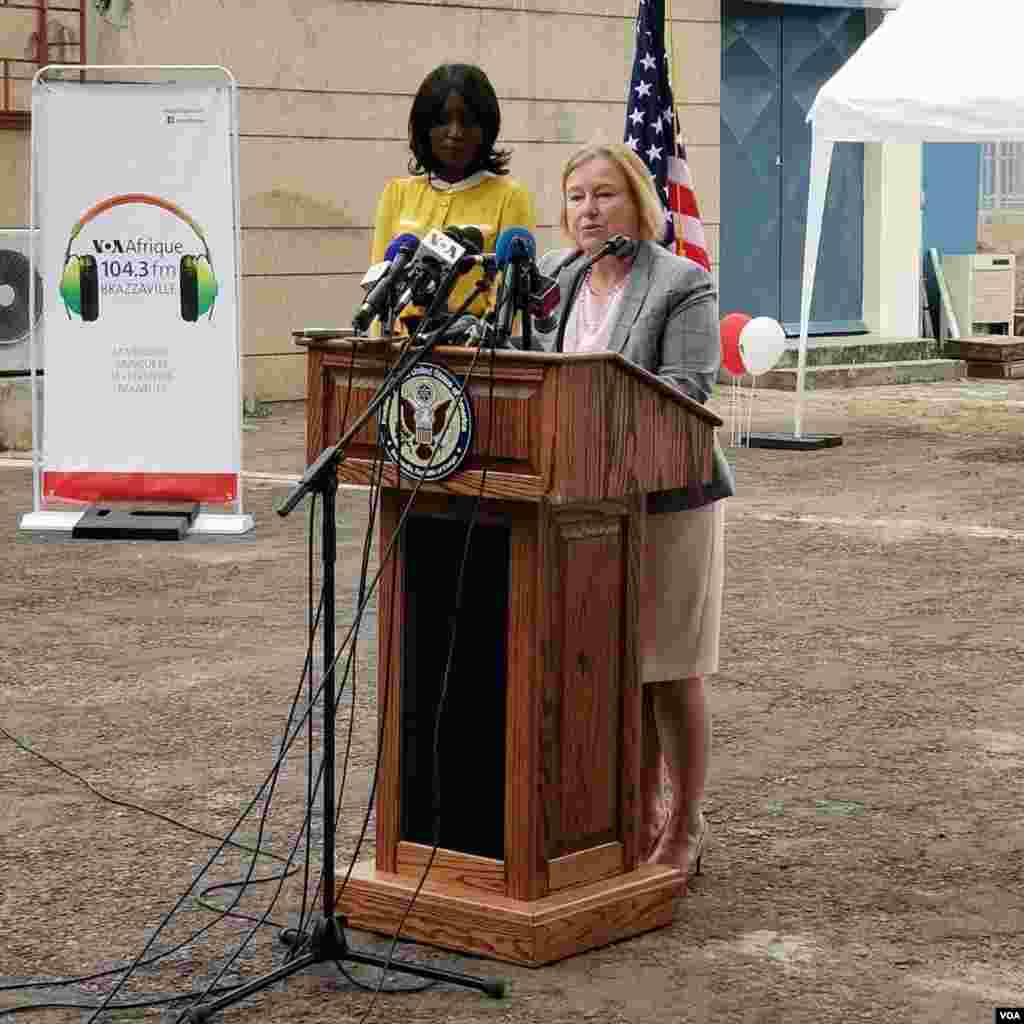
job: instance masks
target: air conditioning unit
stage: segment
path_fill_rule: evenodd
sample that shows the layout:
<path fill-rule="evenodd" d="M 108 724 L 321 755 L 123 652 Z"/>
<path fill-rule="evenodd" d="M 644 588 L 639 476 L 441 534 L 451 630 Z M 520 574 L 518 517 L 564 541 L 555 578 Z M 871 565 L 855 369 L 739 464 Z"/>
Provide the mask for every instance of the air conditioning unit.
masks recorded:
<path fill-rule="evenodd" d="M 35 304 L 36 368 L 43 368 L 43 292 L 42 279 L 37 268 L 30 273 L 29 247 L 31 232 L 27 229 L 0 228 L 0 373 L 28 374 L 30 369 L 29 345 L 32 304 L 32 281 L 34 277 Z"/>
<path fill-rule="evenodd" d="M 961 255 L 943 255 L 942 260 L 943 271 L 961 338 L 997 334 L 1013 335 L 1014 329 L 1015 286 L 1015 256 L 1010 254 L 976 253 Z"/>

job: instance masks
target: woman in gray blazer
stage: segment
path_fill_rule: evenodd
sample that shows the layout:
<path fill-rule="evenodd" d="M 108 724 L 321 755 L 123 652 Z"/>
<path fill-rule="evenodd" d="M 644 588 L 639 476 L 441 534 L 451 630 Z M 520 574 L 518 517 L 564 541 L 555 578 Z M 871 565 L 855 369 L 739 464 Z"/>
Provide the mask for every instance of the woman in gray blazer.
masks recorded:
<path fill-rule="evenodd" d="M 661 248 L 665 219 L 653 180 L 641 160 L 624 144 L 587 146 L 573 155 L 563 169 L 561 226 L 574 247 L 547 253 L 538 264 L 541 272 L 558 278 L 562 297 L 553 331 L 534 330 L 534 346 L 571 353 L 616 351 L 702 404 L 709 397 L 720 361 L 717 297 L 713 279 L 700 265 Z M 717 669 L 724 566 L 724 517 L 720 497 L 732 493 L 720 450 L 716 450 L 716 477 L 711 486 L 652 494 L 648 503 L 644 589 L 641 599 L 641 665 L 644 693 L 643 782 L 644 827 L 648 859 L 698 873 L 708 831 L 702 805 L 710 747 L 710 721 L 703 678 Z M 592 266 L 572 300 L 570 287 L 585 257 L 598 251 L 615 234 L 635 241 L 618 255 L 607 255 Z M 663 799 L 663 770 L 669 784 L 667 799 Z"/>

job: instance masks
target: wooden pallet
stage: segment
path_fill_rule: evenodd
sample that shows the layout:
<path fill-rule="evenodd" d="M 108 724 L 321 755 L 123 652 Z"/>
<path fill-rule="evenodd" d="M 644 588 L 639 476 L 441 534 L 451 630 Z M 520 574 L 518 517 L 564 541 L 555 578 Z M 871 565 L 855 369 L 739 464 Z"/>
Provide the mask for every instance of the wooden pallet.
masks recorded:
<path fill-rule="evenodd" d="M 966 376 L 971 377 L 997 379 L 1007 379 L 1024 378 L 1024 338 L 991 336 L 982 338 L 977 337 L 945 342 L 945 352 L 948 356 L 964 360 L 966 364 Z"/>

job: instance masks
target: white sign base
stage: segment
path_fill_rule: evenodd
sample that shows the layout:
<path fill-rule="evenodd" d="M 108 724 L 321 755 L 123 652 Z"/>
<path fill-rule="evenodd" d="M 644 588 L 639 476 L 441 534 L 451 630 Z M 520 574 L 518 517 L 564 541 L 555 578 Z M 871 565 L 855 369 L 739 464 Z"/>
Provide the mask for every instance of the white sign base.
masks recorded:
<path fill-rule="evenodd" d="M 217 514 L 200 512 L 188 531 L 187 536 L 204 535 L 220 535 L 225 536 L 242 535 L 252 530 L 255 525 L 253 516 L 247 513 L 237 514 Z M 23 514 L 19 522 L 19 530 L 33 532 L 71 533 L 87 509 L 45 510 Z"/>

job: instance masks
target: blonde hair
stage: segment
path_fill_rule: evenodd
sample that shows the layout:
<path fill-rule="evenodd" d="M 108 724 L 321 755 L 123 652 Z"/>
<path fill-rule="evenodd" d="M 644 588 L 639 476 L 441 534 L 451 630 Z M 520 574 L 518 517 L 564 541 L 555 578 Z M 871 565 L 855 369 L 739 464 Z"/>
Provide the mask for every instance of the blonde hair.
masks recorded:
<path fill-rule="evenodd" d="M 563 169 L 561 181 L 561 226 L 564 233 L 569 236 L 566 197 L 566 183 L 571 174 L 582 165 L 596 159 L 605 159 L 616 165 L 624 175 L 634 204 L 639 215 L 641 239 L 660 242 L 665 233 L 665 213 L 658 195 L 655 183 L 647 167 L 631 148 L 623 143 L 594 142 L 583 147 L 570 156 Z"/>

